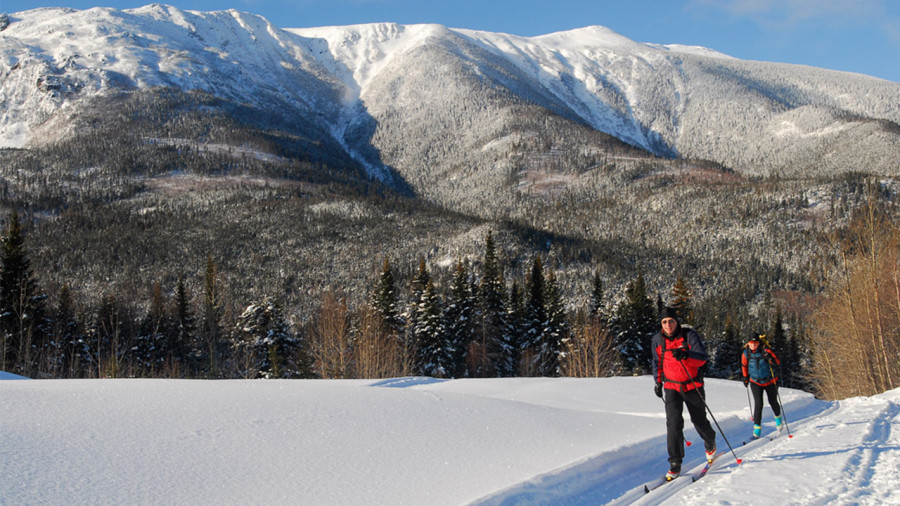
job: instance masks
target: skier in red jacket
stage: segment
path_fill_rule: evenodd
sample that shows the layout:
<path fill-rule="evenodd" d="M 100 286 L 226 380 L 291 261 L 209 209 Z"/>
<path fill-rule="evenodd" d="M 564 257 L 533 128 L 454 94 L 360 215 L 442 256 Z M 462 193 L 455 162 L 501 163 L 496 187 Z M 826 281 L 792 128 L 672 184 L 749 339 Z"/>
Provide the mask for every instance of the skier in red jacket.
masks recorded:
<path fill-rule="evenodd" d="M 680 474 L 682 461 L 684 457 L 684 427 L 683 408 L 686 404 L 693 425 L 704 442 L 707 459 L 712 460 L 716 451 L 716 434 L 706 416 L 705 407 L 705 395 L 701 370 L 708 360 L 708 355 L 701 337 L 694 329 L 681 326 L 675 308 L 666 307 L 660 313 L 661 330 L 654 335 L 651 342 L 652 362 L 652 373 L 655 380 L 655 394 L 665 400 L 667 432 L 667 443 L 670 467 L 666 475 L 666 480 L 672 480 Z"/>

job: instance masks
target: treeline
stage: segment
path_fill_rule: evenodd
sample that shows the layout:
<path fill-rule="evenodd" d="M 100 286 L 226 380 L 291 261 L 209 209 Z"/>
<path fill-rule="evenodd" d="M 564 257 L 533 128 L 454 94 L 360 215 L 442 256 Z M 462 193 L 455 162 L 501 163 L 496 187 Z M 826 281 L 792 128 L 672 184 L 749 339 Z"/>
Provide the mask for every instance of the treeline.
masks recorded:
<path fill-rule="evenodd" d="M 311 122 L 288 125 L 292 118 L 255 119 L 249 111 L 207 95 L 155 90 L 91 109 L 73 138 L 27 150 L 0 150 L 0 208 L 17 210 L 31 242 L 33 291 L 9 289 L 3 311 L 4 367 L 32 377 L 164 376 L 175 377 L 363 377 L 420 374 L 459 376 L 640 374 L 649 364 L 646 348 L 659 304 L 675 302 L 674 283 L 689 293 L 692 322 L 704 336 L 714 358 L 711 375 L 736 378 L 740 348 L 749 333 L 765 333 L 782 342 L 775 350 L 785 361 L 786 383 L 831 396 L 812 375 L 821 369 L 815 343 L 821 333 L 811 311 L 841 256 L 842 231 L 868 194 L 893 210 L 897 183 L 861 173 L 809 179 L 744 179 L 727 168 L 701 161 L 654 159 L 588 130 L 570 128 L 558 117 L 541 113 L 516 117 L 529 125 L 498 137 L 484 130 L 453 165 L 435 164 L 424 144 L 422 172 L 397 170 L 416 192 L 415 197 L 373 181 Z M 397 320 L 389 326 L 375 302 L 385 257 L 395 282 Z M 464 271 L 472 310 L 460 322 L 461 294 L 454 291 L 457 269 Z M 494 230 L 497 278 L 488 264 L 486 231 Z M 875 377 L 892 378 L 881 365 Z M 3 287 L 23 283 L 14 276 Z"/>
<path fill-rule="evenodd" d="M 592 376 L 647 373 L 650 358 L 649 341 L 658 328 L 657 314 L 663 303 L 678 307 L 688 325 L 705 326 L 687 283 L 678 277 L 667 300 L 649 295 L 642 273 L 626 287 L 624 297 L 614 302 L 605 292 L 601 275 L 594 273 L 587 305 L 579 308 L 563 297 L 556 274 L 536 255 L 526 271 L 508 278 L 490 231 L 484 239 L 484 254 L 478 266 L 459 260 L 448 277 L 431 272 L 423 259 L 410 280 L 399 280 L 390 261 L 386 259 L 366 301 L 354 304 L 336 288 L 324 292 L 317 311 L 304 321 L 293 318 L 269 296 L 240 306 L 228 301 L 214 260 L 208 257 L 201 292 L 191 297 L 181 276 L 170 294 L 156 283 L 149 301 L 136 301 L 130 294 L 107 292 L 91 303 L 76 303 L 65 285 L 53 302 L 42 292 L 30 265 L 17 212 L 9 217 L 0 256 L 2 319 L 2 369 L 37 378 L 160 377 L 197 378 L 376 378 L 416 375 L 439 377 Z M 787 385 L 803 386 L 807 344 L 798 332 L 804 325 L 791 326 L 792 335 L 787 335 L 779 307 L 775 320 L 752 330 L 771 332 L 782 359 Z M 742 336 L 731 320 L 722 333 L 714 331 L 706 337 L 713 360 L 712 376 L 736 378 Z"/>

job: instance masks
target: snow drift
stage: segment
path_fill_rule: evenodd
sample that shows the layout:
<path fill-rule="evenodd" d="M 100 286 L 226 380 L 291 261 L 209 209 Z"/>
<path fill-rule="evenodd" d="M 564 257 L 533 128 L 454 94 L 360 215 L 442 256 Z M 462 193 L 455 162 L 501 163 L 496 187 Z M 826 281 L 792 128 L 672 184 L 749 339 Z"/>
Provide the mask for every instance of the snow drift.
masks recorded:
<path fill-rule="evenodd" d="M 800 391 L 781 391 L 793 437 L 741 444 L 752 428 L 742 383 L 709 379 L 709 404 L 742 464 L 738 466 L 730 452 L 696 485 L 683 478 L 645 496 L 639 488 L 666 471 L 664 414 L 649 377 L 595 379 L 470 379 L 446 381 L 425 378 L 331 381 L 47 380 L 0 381 L 1 503 L 6 504 L 460 504 L 556 504 L 647 503 L 722 502 L 732 504 L 898 504 L 900 495 L 894 484 L 900 461 L 900 389 L 875 397 L 823 403 Z M 702 444 L 686 450 L 686 471 L 702 465 Z M 771 411 L 765 408 L 765 432 L 774 432 Z M 697 440 L 693 430 L 686 430 L 687 439 Z M 728 449 L 720 434 L 719 449 Z"/>

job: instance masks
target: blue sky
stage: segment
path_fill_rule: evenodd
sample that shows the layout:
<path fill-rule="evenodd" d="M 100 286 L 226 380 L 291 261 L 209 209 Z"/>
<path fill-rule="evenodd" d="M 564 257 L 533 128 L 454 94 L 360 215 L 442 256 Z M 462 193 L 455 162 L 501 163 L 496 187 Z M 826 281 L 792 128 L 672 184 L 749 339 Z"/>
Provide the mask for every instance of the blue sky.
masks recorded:
<path fill-rule="evenodd" d="M 900 83 L 900 0 L 492 0 L 173 0 L 166 2 L 181 9 L 207 11 L 233 8 L 261 15 L 282 28 L 340 25 L 388 21 L 404 24 L 435 23 L 454 28 L 466 28 L 531 36 L 595 25 L 605 26 L 635 41 L 668 44 L 700 45 L 743 59 L 800 64 L 866 74 Z M 79 9 L 101 6 L 125 9 L 152 3 L 148 0 L 0 0 L 0 12 L 15 12 L 42 6 L 72 7 Z"/>

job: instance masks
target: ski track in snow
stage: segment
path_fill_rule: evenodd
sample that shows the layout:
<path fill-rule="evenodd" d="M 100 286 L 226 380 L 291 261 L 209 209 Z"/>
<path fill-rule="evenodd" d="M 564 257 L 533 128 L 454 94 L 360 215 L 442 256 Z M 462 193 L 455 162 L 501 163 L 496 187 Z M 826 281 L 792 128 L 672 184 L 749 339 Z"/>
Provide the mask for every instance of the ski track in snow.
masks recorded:
<path fill-rule="evenodd" d="M 880 399 L 876 396 L 833 403 L 811 402 L 785 402 L 785 415 L 797 418 L 788 422 L 791 438 L 787 429 L 772 441 L 768 438 L 778 434 L 773 431 L 761 439 L 742 444 L 739 431 L 748 427 L 746 420 L 733 417 L 725 422 L 723 427 L 735 453 L 729 451 L 726 443 L 717 431 L 718 450 L 726 452 L 715 463 L 702 481 L 692 483 L 691 476 L 699 472 L 704 464 L 697 451 L 686 450 L 685 473 L 674 482 L 647 493 L 643 492 L 643 484 L 652 482 L 662 474 L 666 457 L 662 438 L 594 457 L 576 465 L 552 472 L 473 503 L 479 505 L 534 505 L 555 504 L 578 505 L 603 504 L 728 504 L 900 504 L 900 492 L 895 485 L 896 470 L 900 468 L 900 431 L 894 430 L 900 422 L 900 403 Z M 803 462 L 810 459 L 828 459 L 828 465 L 817 464 L 810 472 L 803 472 Z M 723 495 L 734 495 L 738 489 L 740 500 L 722 502 Z M 761 486 L 747 484 L 760 481 L 754 477 L 762 471 L 766 477 Z M 691 429 L 691 424 L 686 422 L 686 436 L 698 439 Z M 764 421 L 772 422 L 770 408 L 766 406 Z M 834 449 L 834 441 L 846 441 L 845 447 Z M 840 469 L 839 479 L 835 479 L 834 469 Z M 792 495 L 793 490 L 804 491 Z"/>

